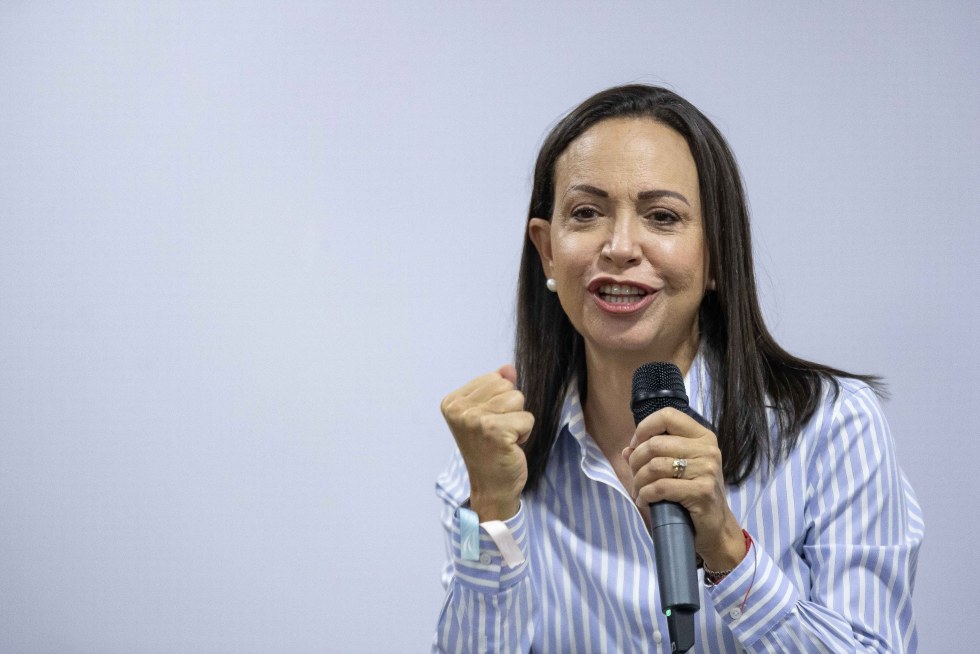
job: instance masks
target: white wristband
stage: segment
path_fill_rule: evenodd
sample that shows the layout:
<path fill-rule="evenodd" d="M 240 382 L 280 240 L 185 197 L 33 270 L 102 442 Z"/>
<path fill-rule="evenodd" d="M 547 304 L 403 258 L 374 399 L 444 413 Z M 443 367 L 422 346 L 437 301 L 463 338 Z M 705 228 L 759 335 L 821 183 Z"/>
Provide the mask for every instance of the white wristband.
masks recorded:
<path fill-rule="evenodd" d="M 470 509 L 461 506 L 458 511 L 460 529 L 461 551 L 461 558 L 468 560 L 479 560 L 479 527 L 483 528 L 493 540 L 501 554 L 507 566 L 513 568 L 525 561 L 524 556 L 512 533 L 503 521 L 496 520 L 479 523 L 477 514 Z"/>
<path fill-rule="evenodd" d="M 482 528 L 491 536 L 500 551 L 505 562 L 509 567 L 513 568 L 524 562 L 524 557 L 522 552 L 511 532 L 504 522 L 497 520 L 480 523 Z"/>

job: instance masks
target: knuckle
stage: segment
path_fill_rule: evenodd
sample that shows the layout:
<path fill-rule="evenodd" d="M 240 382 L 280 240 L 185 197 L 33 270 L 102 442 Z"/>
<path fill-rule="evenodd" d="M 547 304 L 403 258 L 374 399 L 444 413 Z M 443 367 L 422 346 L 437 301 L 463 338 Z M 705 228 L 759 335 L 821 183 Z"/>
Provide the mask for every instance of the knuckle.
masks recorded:
<path fill-rule="evenodd" d="M 705 478 L 699 478 L 694 481 L 695 488 L 698 495 L 705 498 L 711 497 L 714 493 L 715 484 L 712 480 Z"/>
<path fill-rule="evenodd" d="M 496 417 L 491 414 L 482 414 L 477 419 L 478 428 L 482 434 L 491 434 L 495 432 L 497 428 L 497 424 Z"/>
<path fill-rule="evenodd" d="M 640 491 L 639 496 L 647 503 L 659 501 L 664 497 L 663 492 L 663 486 L 660 480 L 654 480 L 643 486 Z"/>
<path fill-rule="evenodd" d="M 714 459 L 710 459 L 704 463 L 705 474 L 712 478 L 717 477 L 720 470 L 718 463 Z"/>
<path fill-rule="evenodd" d="M 516 395 L 516 391 L 507 391 L 498 395 L 495 399 L 495 405 L 496 405 L 506 410 L 515 408 L 520 406 Z"/>
<path fill-rule="evenodd" d="M 656 459 L 651 459 L 646 462 L 640 467 L 640 471 L 644 476 L 652 481 L 660 477 L 658 466 Z"/>
<path fill-rule="evenodd" d="M 458 418 L 463 427 L 469 430 L 477 430 L 481 428 L 484 416 L 482 413 L 470 408 L 468 408 L 461 413 Z"/>
<path fill-rule="evenodd" d="M 523 408 L 525 404 L 526 399 L 523 393 L 519 390 L 513 389 L 509 394 L 510 398 L 514 404 Z"/>
<path fill-rule="evenodd" d="M 653 502 L 661 499 L 661 490 L 660 485 L 657 480 L 653 480 L 641 487 L 638 495 L 643 498 L 645 502 Z"/>

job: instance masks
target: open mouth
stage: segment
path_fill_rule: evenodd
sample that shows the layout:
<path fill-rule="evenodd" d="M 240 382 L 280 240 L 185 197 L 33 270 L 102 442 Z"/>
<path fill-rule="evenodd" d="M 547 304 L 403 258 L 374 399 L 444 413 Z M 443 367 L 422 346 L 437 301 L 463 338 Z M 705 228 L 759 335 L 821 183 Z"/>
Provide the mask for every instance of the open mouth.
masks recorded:
<path fill-rule="evenodd" d="M 597 295 L 605 302 L 612 304 L 623 304 L 621 305 L 635 304 L 644 298 L 648 294 L 645 290 L 635 286 L 630 285 L 610 284 L 603 284 L 596 289 Z"/>
<path fill-rule="evenodd" d="M 644 284 L 618 282 L 608 279 L 597 279 L 590 284 L 588 288 L 597 306 L 604 312 L 614 315 L 631 315 L 645 310 L 653 302 L 658 290 Z"/>

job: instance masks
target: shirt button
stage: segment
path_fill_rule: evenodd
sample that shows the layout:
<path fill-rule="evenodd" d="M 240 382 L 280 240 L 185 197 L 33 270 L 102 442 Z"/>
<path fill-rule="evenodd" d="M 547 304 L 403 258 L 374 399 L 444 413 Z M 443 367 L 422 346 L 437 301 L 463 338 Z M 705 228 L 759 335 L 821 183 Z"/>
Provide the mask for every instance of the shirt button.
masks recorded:
<path fill-rule="evenodd" d="M 491 563 L 492 559 L 491 555 L 487 552 L 483 552 L 480 556 L 480 563 L 484 565 L 488 565 Z"/>
<path fill-rule="evenodd" d="M 741 616 L 742 612 L 740 608 L 736 607 L 731 609 L 729 613 L 732 619 L 736 620 Z"/>
<path fill-rule="evenodd" d="M 655 630 L 653 634 L 653 639 L 655 643 L 660 644 L 662 642 L 663 638 L 662 634 L 659 630 Z"/>

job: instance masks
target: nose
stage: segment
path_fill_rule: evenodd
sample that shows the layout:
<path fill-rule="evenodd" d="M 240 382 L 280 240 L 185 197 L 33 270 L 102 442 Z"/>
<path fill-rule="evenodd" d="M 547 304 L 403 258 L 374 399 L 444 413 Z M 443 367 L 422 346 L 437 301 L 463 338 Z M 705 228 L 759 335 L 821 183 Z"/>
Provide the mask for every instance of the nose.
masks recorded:
<path fill-rule="evenodd" d="M 639 262 L 640 258 L 640 248 L 636 233 L 637 223 L 631 216 L 617 216 L 611 226 L 611 231 L 602 249 L 602 257 L 619 268 L 629 267 Z"/>

